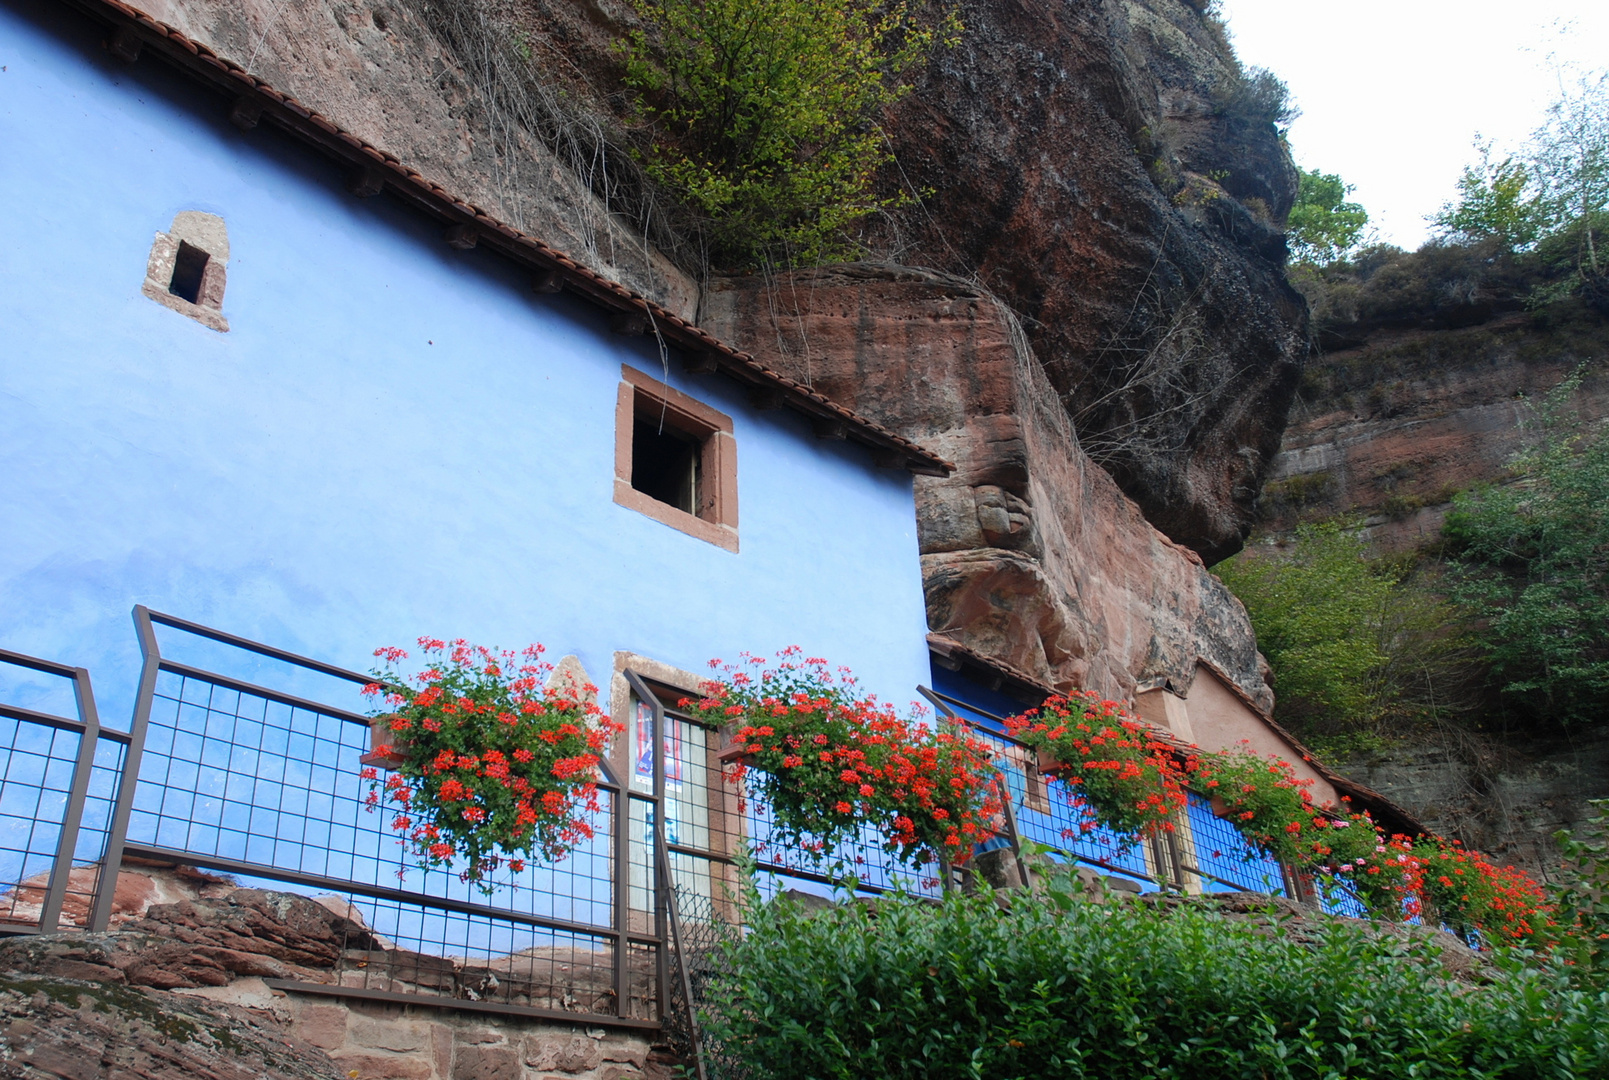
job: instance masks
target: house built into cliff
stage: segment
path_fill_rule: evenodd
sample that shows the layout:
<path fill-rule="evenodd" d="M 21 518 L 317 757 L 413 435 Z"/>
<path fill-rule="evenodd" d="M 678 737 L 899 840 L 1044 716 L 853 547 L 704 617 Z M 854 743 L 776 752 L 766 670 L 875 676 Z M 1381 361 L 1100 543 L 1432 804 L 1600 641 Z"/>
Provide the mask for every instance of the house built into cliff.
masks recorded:
<path fill-rule="evenodd" d="M 938 711 L 996 741 L 1016 815 L 1008 828 L 1147 888 L 1280 888 L 1280 878 L 1204 808 L 1193 807 L 1184 845 L 1133 850 L 1075 832 L 1068 801 L 1000 731 L 1000 716 L 1037 704 L 1051 688 L 927 631 L 912 476 L 946 474 L 949 462 L 790 379 L 456 196 L 177 31 L 116 0 L 2 0 L 0 13 L 0 189 L 13 209 L 13 242 L 0 251 L 5 360 L 0 366 L 0 649 L 7 788 L 0 795 L 0 877 L 11 931 L 107 927 L 119 909 L 111 865 L 195 865 L 286 890 L 340 896 L 345 939 L 332 970 L 275 977 L 280 993 L 361 997 L 656 1030 L 672 1005 L 679 943 L 665 896 L 678 891 L 717 910 L 741 845 L 768 828 L 721 783 L 719 734 L 676 710 L 712 658 L 791 645 L 853 665 L 866 688 L 898 702 L 923 687 Z M 365 812 L 358 762 L 369 737 L 355 698 L 372 649 L 432 633 L 506 644 L 544 640 L 567 678 L 594 682 L 623 732 L 603 778 L 608 803 L 595 838 L 559 867 L 531 867 L 488 901 L 452 875 L 405 866 L 383 823 Z M 1208 670 L 1183 706 L 1140 712 L 1183 738 L 1277 738 L 1266 717 L 1242 696 L 1231 721 Z M 864 887 L 941 888 L 881 863 L 869 843 L 853 852 Z M 771 851 L 762 864 L 802 888 L 831 884 L 794 853 Z"/>

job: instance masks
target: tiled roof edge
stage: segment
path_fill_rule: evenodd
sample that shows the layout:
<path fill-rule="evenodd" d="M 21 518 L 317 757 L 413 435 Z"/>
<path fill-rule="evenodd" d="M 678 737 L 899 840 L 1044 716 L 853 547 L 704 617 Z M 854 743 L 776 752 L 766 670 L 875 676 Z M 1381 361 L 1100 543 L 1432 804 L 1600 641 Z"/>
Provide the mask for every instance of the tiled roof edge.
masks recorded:
<path fill-rule="evenodd" d="M 723 373 L 755 389 L 778 394 L 779 402 L 814 420 L 822 437 L 848 438 L 870 448 L 878 465 L 905 469 L 918 475 L 945 476 L 954 471 L 954 464 L 771 368 L 677 315 L 455 195 L 281 91 L 173 27 L 120 0 L 64 0 L 68 4 L 110 25 L 113 32 L 106 45 L 113 54 L 131 61 L 147 46 L 211 89 L 237 98 L 236 112 L 243 104 L 326 154 L 342 160 L 449 227 L 464 226 L 475 230 L 475 240 L 539 271 L 557 273 L 568 289 L 617 314 L 646 316 L 650 330 L 687 353 L 708 355 Z"/>
<path fill-rule="evenodd" d="M 1394 819 L 1399 831 L 1412 835 L 1429 832 L 1425 826 L 1410 812 L 1384 795 L 1333 770 L 1312 753 L 1296 736 L 1273 719 L 1271 715 L 1259 706 L 1241 686 L 1218 665 L 1205 657 L 1197 656 L 1198 669 L 1204 668 L 1230 689 L 1232 693 L 1322 776 L 1338 789 L 1359 801 L 1378 818 Z"/>

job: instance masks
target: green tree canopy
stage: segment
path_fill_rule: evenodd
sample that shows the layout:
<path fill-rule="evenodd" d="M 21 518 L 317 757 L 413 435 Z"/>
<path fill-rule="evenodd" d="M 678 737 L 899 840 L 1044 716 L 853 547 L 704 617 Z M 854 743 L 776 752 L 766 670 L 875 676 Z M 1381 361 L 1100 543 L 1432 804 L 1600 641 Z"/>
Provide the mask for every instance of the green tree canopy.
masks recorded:
<path fill-rule="evenodd" d="M 1473 242 L 1496 236 L 1514 251 L 1536 251 L 1543 264 L 1555 269 L 1559 279 L 1537 293 L 1532 302 L 1544 303 L 1576 292 L 1609 309 L 1609 261 L 1602 247 L 1609 232 L 1609 72 L 1582 76 L 1550 106 L 1547 119 L 1519 152 L 1497 161 L 1490 144 L 1478 144 L 1481 162 L 1464 170 L 1457 199 L 1445 205 L 1432 221 L 1446 236 Z"/>
<path fill-rule="evenodd" d="M 626 50 L 626 84 L 639 93 L 642 113 L 656 128 L 646 164 L 650 176 L 708 215 L 714 258 L 731 263 L 810 263 L 841 255 L 848 249 L 848 230 L 855 222 L 898 200 L 878 197 L 873 188 L 874 173 L 891 157 L 876 119 L 913 88 L 905 76 L 939 42 L 956 42 L 961 27 L 952 15 L 935 26 L 923 21 L 903 2 L 890 5 L 868 0 L 635 0 L 636 8 L 653 30 L 633 33 Z"/>
<path fill-rule="evenodd" d="M 1293 261 L 1313 265 L 1324 265 L 1346 257 L 1359 244 L 1368 221 L 1368 213 L 1360 204 L 1347 200 L 1353 189 L 1336 174 L 1326 174 L 1315 169 L 1302 171 L 1297 199 L 1287 219 L 1287 237 Z"/>
<path fill-rule="evenodd" d="M 1430 720 L 1468 711 L 1478 691 L 1479 675 L 1463 628 L 1465 613 L 1439 593 L 1437 582 L 1409 562 L 1375 559 L 1360 531 L 1335 521 L 1304 525 L 1277 551 L 1249 549 L 1214 569 L 1246 607 L 1261 649 L 1271 666 L 1279 718 L 1299 728 L 1317 744 L 1340 750 Z"/>
<path fill-rule="evenodd" d="M 1366 541 L 1335 523 L 1302 525 L 1284 552 L 1270 553 L 1249 550 L 1216 567 L 1216 572 L 1247 608 L 1261 649 L 1273 670 L 1280 715 L 1313 723 L 1329 719 L 1365 724 L 1374 721 L 1381 707 L 1375 688 L 1377 673 L 1389 662 L 1377 633 L 1396 581 L 1370 563 Z"/>
<path fill-rule="evenodd" d="M 1476 242 L 1495 237 L 1513 250 L 1524 250 L 1534 245 L 1544 226 L 1544 215 L 1534 188 L 1532 167 L 1512 156 L 1494 162 L 1490 145 L 1482 145 L 1480 165 L 1466 167 L 1458 183 L 1458 202 L 1445 205 L 1433 221 L 1444 232 L 1462 240 Z"/>

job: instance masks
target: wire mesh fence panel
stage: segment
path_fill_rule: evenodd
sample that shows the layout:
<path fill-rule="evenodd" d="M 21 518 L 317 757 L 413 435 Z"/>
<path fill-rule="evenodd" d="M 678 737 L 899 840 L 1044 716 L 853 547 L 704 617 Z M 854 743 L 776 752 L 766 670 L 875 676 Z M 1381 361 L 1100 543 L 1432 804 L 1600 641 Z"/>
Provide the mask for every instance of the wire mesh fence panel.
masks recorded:
<path fill-rule="evenodd" d="M 370 749 L 367 718 L 274 698 L 270 691 L 255 693 L 216 680 L 164 671 L 157 678 L 128 829 L 128 843 L 274 871 L 405 890 L 435 897 L 484 904 L 534 916 L 602 926 L 611 924 L 612 876 L 607 808 L 586 816 L 594 834 L 564 859 L 553 864 L 531 864 L 517 874 L 505 868 L 489 879 L 496 892 L 488 897 L 453 868 L 422 870 L 391 826 L 395 815 L 384 804 L 368 806 L 369 793 L 380 781 L 365 779 L 359 758 Z"/>
<path fill-rule="evenodd" d="M 47 708 L 76 713 L 70 716 L 0 700 L 0 933 L 51 932 L 89 926 L 107 846 L 108 789 L 115 791 L 122 763 L 121 733 L 101 731 L 88 670 L 0 649 L 0 685 L 7 699 L 16 697 Z"/>
<path fill-rule="evenodd" d="M 1088 863 L 1134 882 L 1143 891 L 1154 891 L 1160 887 L 1142 844 L 1125 842 L 1110 830 L 1093 824 L 1074 802 L 1075 788 L 1058 779 L 1042 776 L 1037 769 L 1035 752 L 1011 739 L 987 729 L 973 726 L 968 734 L 988 747 L 1010 793 L 1018 836 L 1049 849 L 1052 859 Z"/>
<path fill-rule="evenodd" d="M 490 916 L 443 910 L 354 894 L 347 897 L 352 925 L 344 936 L 335 979 L 342 987 L 579 1014 L 617 1015 L 614 984 L 614 943 L 609 937 L 560 931 Z"/>
<path fill-rule="evenodd" d="M 127 743 L 118 738 L 108 736 L 103 732 L 95 746 L 88 787 L 83 803 L 82 817 L 72 855 L 72 867 L 64 894 L 59 927 L 86 928 L 97 892 L 112 824 L 118 788 L 127 756 Z"/>
<path fill-rule="evenodd" d="M 0 927 L 37 927 L 62 837 L 82 733 L 0 715 L 0 891 Z"/>
<path fill-rule="evenodd" d="M 675 883 L 730 915 L 741 882 L 735 861 L 746 852 L 754 858 L 757 885 L 766 896 L 791 889 L 826 894 L 844 886 L 871 893 L 901 889 L 914 895 L 931 896 L 939 893 L 939 867 L 913 868 L 897 860 L 874 825 L 865 825 L 856 837 L 824 848 L 781 843 L 771 809 L 758 792 L 758 778 L 748 769 L 742 781 L 734 783 L 735 769 L 720 759 L 720 733 L 677 711 L 663 709 L 665 728 L 663 749 L 665 828 Z M 635 792 L 652 788 L 652 744 L 636 746 L 631 782 Z M 651 729 L 649 705 L 638 701 L 635 730 L 640 733 Z M 645 891 L 649 879 L 647 865 L 632 868 L 634 888 Z M 634 822 L 633 836 L 651 844 L 650 810 L 640 827 Z"/>
<path fill-rule="evenodd" d="M 1284 874 L 1279 862 L 1251 846 L 1232 822 L 1215 814 L 1209 800 L 1191 792 L 1188 803 L 1187 816 L 1191 841 L 1189 857 L 1197 869 L 1202 872 L 1201 883 L 1203 890 L 1208 892 L 1241 891 L 1279 893 L 1284 891 Z"/>
<path fill-rule="evenodd" d="M 654 932 L 650 916 L 634 931 L 620 904 L 628 859 L 617 856 L 616 819 L 623 796 L 604 775 L 599 781 L 597 807 L 582 811 L 589 833 L 562 860 L 530 860 L 516 872 L 506 863 L 481 882 L 470 881 L 459 864 L 425 870 L 402 838 L 396 807 L 387 807 L 382 773 L 359 760 L 371 748 L 368 717 L 161 658 L 152 625 L 166 625 L 342 680 L 364 684 L 366 677 L 137 608 L 147 666 L 137 710 L 138 778 L 121 793 L 124 832 L 113 842 L 130 854 L 189 863 L 246 877 L 258 886 L 318 896 L 326 906 L 345 901 L 345 940 L 325 993 L 414 997 L 468 1008 L 522 1009 L 589 1019 L 657 1020 L 657 973 L 631 966 L 658 963 L 654 940 L 628 941 Z"/>
<path fill-rule="evenodd" d="M 1320 877 L 1316 883 L 1316 893 L 1321 909 L 1328 914 L 1354 918 L 1365 919 L 1370 917 L 1369 909 L 1351 886 L 1341 879 L 1327 878 Z"/>

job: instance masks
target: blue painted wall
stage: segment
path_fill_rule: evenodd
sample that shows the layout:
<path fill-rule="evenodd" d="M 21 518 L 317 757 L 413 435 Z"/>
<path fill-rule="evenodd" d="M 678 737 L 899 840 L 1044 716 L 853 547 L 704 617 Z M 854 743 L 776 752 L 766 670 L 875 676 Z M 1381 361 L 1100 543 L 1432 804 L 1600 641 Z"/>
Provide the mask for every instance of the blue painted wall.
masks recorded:
<path fill-rule="evenodd" d="M 0 276 L 0 646 L 90 667 L 108 724 L 126 725 L 139 665 L 129 608 L 138 603 L 353 668 L 368 668 L 373 647 L 429 634 L 507 645 L 543 641 L 554 658 L 574 651 L 601 681 L 619 648 L 699 671 L 708 658 L 795 644 L 855 668 L 869 689 L 903 703 L 929 674 L 910 476 L 873 467 L 863 449 L 818 441 L 792 413 L 755 413 L 724 378 L 684 376 L 672 358 L 669 382 L 734 417 L 738 450 L 741 553 L 734 555 L 613 504 L 614 408 L 622 361 L 659 376 L 662 362 L 651 344 L 610 335 L 600 312 L 574 299 L 532 295 L 525 275 L 485 252 L 448 249 L 437 227 L 390 200 L 348 197 L 335 168 L 270 129 L 241 134 L 225 122 L 227 107 L 150 58 L 129 67 L 107 57 L 89 23 L 30 1 L 0 8 L 0 199 L 6 207 Z M 187 208 L 221 215 L 229 227 L 228 334 L 215 333 L 139 294 L 152 237 Z M 11 695 L 45 701 L 44 683 L 0 672 Z"/>

